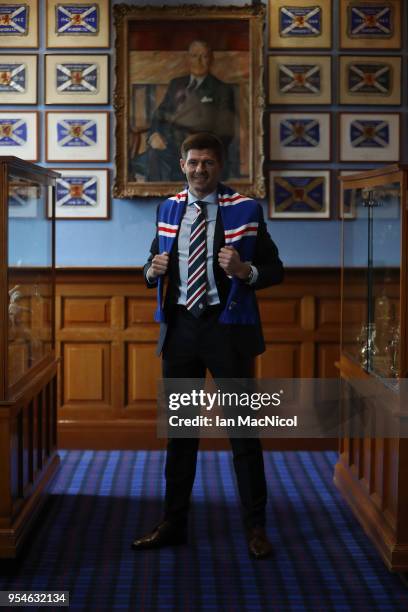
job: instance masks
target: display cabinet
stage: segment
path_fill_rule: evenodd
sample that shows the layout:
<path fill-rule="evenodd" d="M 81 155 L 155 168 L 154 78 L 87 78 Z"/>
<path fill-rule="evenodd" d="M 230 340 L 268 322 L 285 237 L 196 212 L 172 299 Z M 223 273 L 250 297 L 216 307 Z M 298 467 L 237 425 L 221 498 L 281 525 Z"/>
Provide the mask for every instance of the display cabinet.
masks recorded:
<path fill-rule="evenodd" d="M 407 365 L 407 261 L 408 246 L 407 225 L 407 182 L 408 166 L 394 165 L 379 169 L 341 177 L 342 215 L 341 357 L 340 366 L 342 381 L 341 407 L 344 425 L 340 445 L 340 455 L 335 471 L 335 482 L 378 549 L 389 569 L 403 573 L 408 572 L 408 455 L 407 422 L 408 410 L 406 389 Z M 361 427 L 350 428 L 351 415 L 358 412 Z"/>
<path fill-rule="evenodd" d="M 46 486 L 56 470 L 59 460 L 57 452 L 56 377 L 57 366 L 54 349 L 54 288 L 55 284 L 54 247 L 54 186 L 57 173 L 13 157 L 0 157 L 0 357 L 1 361 L 0 382 L 0 557 L 15 557 L 45 499 Z"/>

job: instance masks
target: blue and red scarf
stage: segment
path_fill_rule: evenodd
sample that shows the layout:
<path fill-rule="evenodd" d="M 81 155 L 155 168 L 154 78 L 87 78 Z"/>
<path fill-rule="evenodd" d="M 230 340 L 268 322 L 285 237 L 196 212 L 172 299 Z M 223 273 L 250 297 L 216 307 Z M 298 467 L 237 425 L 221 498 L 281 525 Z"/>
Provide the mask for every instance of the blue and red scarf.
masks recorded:
<path fill-rule="evenodd" d="M 219 184 L 218 198 L 226 245 L 232 245 L 238 252 L 242 261 L 253 261 L 256 240 L 259 222 L 259 207 L 256 201 L 235 192 L 227 186 Z M 234 276 L 231 280 L 231 286 L 225 307 L 219 318 L 219 322 L 227 324 L 254 324 L 256 320 L 256 305 L 254 292 L 251 287 Z M 189 192 L 186 189 L 176 195 L 164 201 L 160 206 L 158 213 L 158 229 L 159 253 L 166 252 L 170 253 L 174 245 L 181 221 L 185 211 Z M 165 318 L 163 310 L 163 278 L 161 275 L 158 280 L 157 297 L 157 309 L 155 313 L 155 321 L 164 322 Z"/>

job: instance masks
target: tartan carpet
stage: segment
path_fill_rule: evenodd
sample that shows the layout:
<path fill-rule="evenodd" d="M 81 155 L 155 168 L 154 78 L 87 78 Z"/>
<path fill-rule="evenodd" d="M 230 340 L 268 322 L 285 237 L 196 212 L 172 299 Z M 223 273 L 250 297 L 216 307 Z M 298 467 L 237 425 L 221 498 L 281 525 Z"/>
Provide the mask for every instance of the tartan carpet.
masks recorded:
<path fill-rule="evenodd" d="M 33 534 L 17 561 L 1 561 L 0 590 L 70 590 L 71 609 L 86 610 L 241 611 L 386 611 L 408 610 L 408 591 L 397 576 L 388 571 L 332 483 L 336 452 L 264 452 L 269 494 L 267 530 L 277 552 L 274 558 L 262 561 L 251 560 L 247 554 L 230 452 L 200 451 L 190 519 L 188 545 L 154 551 L 135 552 L 130 549 L 130 541 L 151 528 L 160 517 L 162 504 L 164 455 L 163 451 L 61 451 L 62 465 L 51 488 L 50 498 L 34 529 Z"/>

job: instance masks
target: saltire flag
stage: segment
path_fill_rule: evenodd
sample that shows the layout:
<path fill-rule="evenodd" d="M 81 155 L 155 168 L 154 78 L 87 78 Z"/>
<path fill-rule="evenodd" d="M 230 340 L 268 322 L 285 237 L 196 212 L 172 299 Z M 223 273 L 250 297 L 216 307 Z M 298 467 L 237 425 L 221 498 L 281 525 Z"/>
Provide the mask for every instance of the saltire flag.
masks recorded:
<path fill-rule="evenodd" d="M 377 3 L 364 2 L 350 5 L 348 11 L 348 36 L 354 38 L 391 38 L 393 34 L 393 23 L 394 19 L 393 8 L 391 4 L 385 2 L 380 5 Z"/>
<path fill-rule="evenodd" d="M 27 66 L 23 63 L 18 64 L 14 63 L 0 63 L 0 92 L 14 92 L 23 93 L 26 91 L 27 83 Z"/>
<path fill-rule="evenodd" d="M 96 35 L 99 31 L 99 8 L 97 4 L 58 4 L 56 7 L 56 33 L 59 35 Z"/>
<path fill-rule="evenodd" d="M 315 213 L 324 211 L 325 205 L 325 177 L 319 177 L 297 176 L 289 177 L 278 176 L 274 178 L 274 192 L 275 208 L 277 212 L 306 212 Z"/>
<path fill-rule="evenodd" d="M 56 88 L 59 93 L 65 93 L 69 92 L 76 93 L 97 93 L 99 87 L 98 78 L 98 68 L 97 64 L 85 63 L 59 63 L 56 67 Z"/>
<path fill-rule="evenodd" d="M 26 120 L 19 118 L 0 118 L 0 146 L 4 147 L 13 146 L 25 146 L 27 142 L 27 133 L 28 133 Z"/>
<path fill-rule="evenodd" d="M 58 122 L 57 125 L 57 141 L 59 146 L 64 147 L 84 147 L 95 146 L 97 143 L 97 125 L 94 120 L 82 119 L 66 119 Z"/>
<path fill-rule="evenodd" d="M 280 122 L 279 132 L 280 144 L 285 147 L 296 147 L 313 148 L 319 146 L 320 142 L 320 125 L 318 120 L 305 118 L 307 119 L 285 119 Z"/>
<path fill-rule="evenodd" d="M 27 35 L 29 26 L 29 6 L 26 4 L 15 4 L 5 5 L 0 5 L 0 35 Z"/>
<path fill-rule="evenodd" d="M 98 179 L 94 176 L 67 176 L 63 178 L 57 179 L 56 190 L 56 207 L 73 206 L 97 207 L 98 203 Z"/>
<path fill-rule="evenodd" d="M 390 133 L 388 121 L 380 120 L 353 120 L 350 125 L 350 138 L 351 146 L 355 148 L 369 147 L 370 148 L 387 148 L 390 143 Z"/>
<path fill-rule="evenodd" d="M 280 93 L 302 94 L 316 94 L 320 93 L 321 87 L 321 70 L 319 65 L 313 64 L 279 64 L 279 89 Z"/>
<path fill-rule="evenodd" d="M 279 32 L 281 37 L 313 37 L 320 36 L 322 32 L 322 9 L 317 5 L 312 7 L 282 7 L 279 11 Z"/>

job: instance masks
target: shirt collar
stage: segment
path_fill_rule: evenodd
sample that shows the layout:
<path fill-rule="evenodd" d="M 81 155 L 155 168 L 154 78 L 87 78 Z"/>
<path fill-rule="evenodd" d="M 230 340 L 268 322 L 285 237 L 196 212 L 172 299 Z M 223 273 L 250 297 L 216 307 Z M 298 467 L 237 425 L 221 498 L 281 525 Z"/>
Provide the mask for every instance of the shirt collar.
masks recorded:
<path fill-rule="evenodd" d="M 200 77 L 195 77 L 194 75 L 190 74 L 190 78 L 189 85 L 194 81 L 196 82 L 195 89 L 197 89 L 202 83 L 205 79 L 207 75 Z"/>
<path fill-rule="evenodd" d="M 205 202 L 208 204 L 211 204 L 218 205 L 218 194 L 216 190 L 214 191 L 203 198 L 198 198 L 189 191 L 188 192 L 188 205 L 191 205 L 198 201 Z"/>

